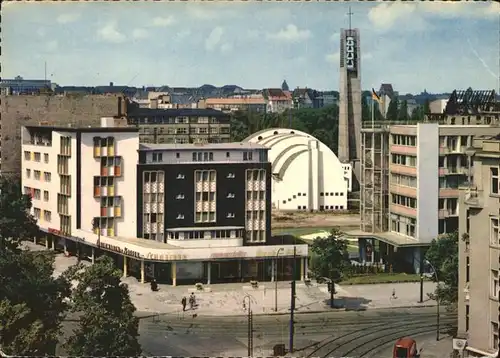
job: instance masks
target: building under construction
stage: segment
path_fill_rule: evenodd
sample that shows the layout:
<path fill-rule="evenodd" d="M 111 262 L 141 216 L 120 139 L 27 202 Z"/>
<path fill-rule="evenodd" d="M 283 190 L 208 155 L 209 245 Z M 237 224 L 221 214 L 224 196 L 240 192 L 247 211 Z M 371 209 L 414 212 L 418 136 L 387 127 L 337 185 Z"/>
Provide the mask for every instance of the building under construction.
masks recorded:
<path fill-rule="evenodd" d="M 451 95 L 444 112 L 439 114 L 427 113 L 423 122 L 386 122 L 364 123 L 361 131 L 360 176 L 360 208 L 361 222 L 359 231 L 348 232 L 349 236 L 359 238 L 360 261 L 385 261 L 396 251 L 403 252 L 402 256 L 407 263 L 405 270 L 419 272 L 422 258 L 422 251 L 437 235 L 455 231 L 458 227 L 458 185 L 468 181 L 471 172 L 466 155 L 466 148 L 470 147 L 475 136 L 491 134 L 492 127 L 500 127 L 500 108 L 494 91 L 474 91 L 470 89 L 463 91 L 455 90 Z"/>

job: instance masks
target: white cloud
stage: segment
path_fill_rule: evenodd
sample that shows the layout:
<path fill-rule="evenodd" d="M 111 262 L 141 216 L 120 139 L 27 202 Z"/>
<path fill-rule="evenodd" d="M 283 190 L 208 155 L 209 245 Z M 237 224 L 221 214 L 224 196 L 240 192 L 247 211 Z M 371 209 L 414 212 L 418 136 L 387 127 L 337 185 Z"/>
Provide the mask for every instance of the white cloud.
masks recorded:
<path fill-rule="evenodd" d="M 224 29 L 218 26 L 214 28 L 206 39 L 205 42 L 205 49 L 208 51 L 213 51 L 217 46 L 221 42 L 222 36 L 224 33 Z"/>
<path fill-rule="evenodd" d="M 38 28 L 36 31 L 37 35 L 41 37 L 44 37 L 46 34 L 46 30 L 43 28 Z"/>
<path fill-rule="evenodd" d="M 361 60 L 371 60 L 373 58 L 373 54 L 371 53 L 364 53 L 366 54 L 361 54 Z"/>
<path fill-rule="evenodd" d="M 169 17 L 156 17 L 153 19 L 152 26 L 161 27 L 166 27 L 171 25 L 175 22 L 173 17 L 171 16 L 167 16 Z"/>
<path fill-rule="evenodd" d="M 497 16 L 500 12 L 500 4 L 492 2 L 486 5 L 481 4 L 462 2 L 451 1 L 447 2 L 424 2 L 416 4 L 404 3 L 399 2 L 395 3 L 380 3 L 371 8 L 368 13 L 368 17 L 371 23 L 376 29 L 384 31 L 401 24 L 400 29 L 413 30 L 418 30 L 429 29 L 431 22 L 426 20 L 431 17 L 458 18 L 473 17 L 482 18 L 490 16 Z"/>
<path fill-rule="evenodd" d="M 412 4 L 402 3 L 400 2 L 396 4 L 381 3 L 377 5 L 370 9 L 368 13 L 368 17 L 370 21 L 375 27 L 379 29 L 386 30 L 391 28 L 399 21 L 409 18 L 415 10 L 416 6 Z"/>
<path fill-rule="evenodd" d="M 71 23 L 77 21 L 80 16 L 80 14 L 78 13 L 66 13 L 59 15 L 56 20 L 58 23 L 63 24 Z"/>
<path fill-rule="evenodd" d="M 181 40 L 191 35 L 191 30 L 188 29 L 177 32 L 174 36 L 174 39 L 179 40 Z"/>
<path fill-rule="evenodd" d="M 335 32 L 330 36 L 330 40 L 333 41 L 339 41 L 340 37 L 340 32 Z"/>
<path fill-rule="evenodd" d="M 126 39 L 125 35 L 124 35 L 118 31 L 117 27 L 117 23 L 114 21 L 112 21 L 100 29 L 99 29 L 97 33 L 99 37 L 103 40 L 107 42 L 116 43 L 121 43 L 125 41 Z"/>
<path fill-rule="evenodd" d="M 332 63 L 336 65 L 339 65 L 340 63 L 340 52 L 334 52 L 336 53 L 328 54 L 325 56 L 325 60 L 330 63 Z"/>
<path fill-rule="evenodd" d="M 46 50 L 50 52 L 56 51 L 58 48 L 58 41 L 54 40 L 52 40 L 48 42 L 46 46 Z"/>
<path fill-rule="evenodd" d="M 231 44 L 229 43 L 225 43 L 220 46 L 220 49 L 222 53 L 229 53 L 231 52 L 233 48 Z"/>
<path fill-rule="evenodd" d="M 306 29 L 301 31 L 297 26 L 293 24 L 289 24 L 278 32 L 274 34 L 268 34 L 268 38 L 280 41 L 291 42 L 299 42 L 307 39 L 311 37 L 311 31 Z"/>
<path fill-rule="evenodd" d="M 135 39 L 143 39 L 148 37 L 149 35 L 148 31 L 145 30 L 145 29 L 139 28 L 135 28 L 132 33 L 132 37 Z"/>

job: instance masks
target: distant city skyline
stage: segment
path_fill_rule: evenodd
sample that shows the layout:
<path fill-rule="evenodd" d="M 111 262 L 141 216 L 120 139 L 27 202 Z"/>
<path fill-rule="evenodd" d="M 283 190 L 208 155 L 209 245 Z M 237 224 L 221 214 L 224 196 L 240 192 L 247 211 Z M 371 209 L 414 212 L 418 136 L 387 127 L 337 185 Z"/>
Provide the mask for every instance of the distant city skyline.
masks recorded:
<path fill-rule="evenodd" d="M 44 62 L 47 62 L 47 78 L 60 85 L 98 86 L 112 82 L 116 85 L 196 87 L 206 84 L 218 86 L 234 84 L 246 88 L 280 87 L 285 78 L 291 89 L 297 86 L 326 90 L 339 90 L 339 29 L 348 27 L 348 4 L 332 3 L 117 3 L 21 3 L 2 3 L 2 78 L 13 78 L 19 74 L 26 79 L 44 79 Z M 352 3 L 352 26 L 361 30 L 361 76 L 363 89 L 376 88 L 382 83 L 391 83 L 399 93 L 450 92 L 456 88 L 499 89 L 499 4 L 439 3 Z"/>

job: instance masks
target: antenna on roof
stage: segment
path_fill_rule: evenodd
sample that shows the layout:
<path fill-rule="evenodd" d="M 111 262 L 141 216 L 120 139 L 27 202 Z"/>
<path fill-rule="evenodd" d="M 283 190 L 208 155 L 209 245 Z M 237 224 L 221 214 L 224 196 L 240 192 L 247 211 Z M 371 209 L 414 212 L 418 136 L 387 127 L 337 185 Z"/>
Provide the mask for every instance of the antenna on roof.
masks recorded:
<path fill-rule="evenodd" d="M 48 62 L 44 61 L 44 80 L 46 83 L 47 79 L 47 63 Z"/>
<path fill-rule="evenodd" d="M 355 14 L 351 11 L 351 7 L 349 5 L 349 10 L 347 14 L 349 17 L 349 30 L 351 30 L 351 23 L 352 15 Z"/>

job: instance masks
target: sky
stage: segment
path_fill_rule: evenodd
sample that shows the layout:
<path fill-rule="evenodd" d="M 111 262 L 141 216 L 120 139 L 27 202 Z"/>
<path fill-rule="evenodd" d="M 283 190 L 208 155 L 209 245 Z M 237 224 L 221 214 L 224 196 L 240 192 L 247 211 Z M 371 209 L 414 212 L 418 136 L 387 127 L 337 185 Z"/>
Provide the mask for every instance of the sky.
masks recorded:
<path fill-rule="evenodd" d="M 246 88 L 260 89 L 280 86 L 285 78 L 290 88 L 305 87 L 321 90 L 337 90 L 339 85 L 339 29 L 348 27 L 349 4 L 328 2 L 170 2 L 15 2 L 2 4 L 2 78 L 12 78 L 19 75 L 27 79 L 43 79 L 46 65 L 48 78 L 60 85 L 92 86 L 109 84 L 135 86 L 189 86 L 234 84 Z M 499 89 L 500 55 L 500 3 L 430 2 L 351 2 L 352 28 L 360 28 L 362 89 L 379 88 L 381 83 L 391 83 L 399 93 L 419 93 L 425 89 L 430 93 L 450 92 L 454 89 Z"/>

